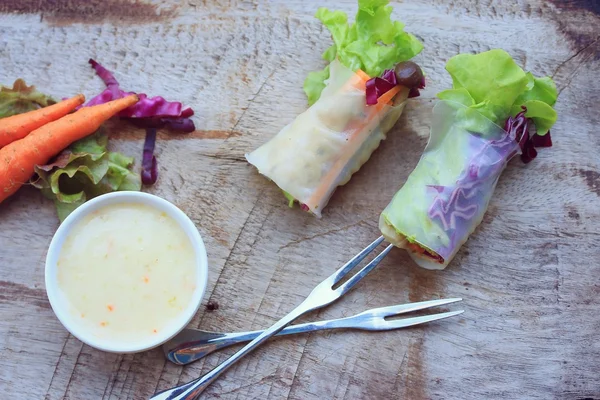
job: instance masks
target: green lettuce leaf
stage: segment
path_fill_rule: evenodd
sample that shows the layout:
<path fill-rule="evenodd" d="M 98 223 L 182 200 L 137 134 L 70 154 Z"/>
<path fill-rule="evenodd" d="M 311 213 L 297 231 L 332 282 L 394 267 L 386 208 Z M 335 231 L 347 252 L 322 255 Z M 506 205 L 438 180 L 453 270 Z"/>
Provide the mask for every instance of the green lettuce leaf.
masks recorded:
<path fill-rule="evenodd" d="M 554 81 L 549 77 L 536 78 L 530 73 L 528 73 L 529 83 L 528 90 L 522 93 L 517 99 L 511 111 L 511 115 L 515 115 L 522 110 L 520 106 L 524 106 L 528 109 L 525 115 L 533 120 L 536 126 L 538 135 L 543 135 L 547 133 L 557 120 L 557 114 L 553 107 L 555 104 L 558 96 L 558 92 Z"/>
<path fill-rule="evenodd" d="M 324 81 L 328 79 L 330 74 L 329 65 L 323 70 L 319 71 L 310 72 L 305 80 L 303 87 L 308 99 L 309 104 L 314 104 L 319 98 L 322 91 L 326 87 Z"/>
<path fill-rule="evenodd" d="M 522 111 L 521 105 L 527 108 L 525 116 L 532 119 L 535 125 L 537 134 L 540 135 L 545 135 L 551 128 L 557 120 L 557 112 L 548 104 L 539 100 L 528 100 L 523 103 L 513 106 L 511 114 L 515 115 Z"/>
<path fill-rule="evenodd" d="M 293 208 L 294 204 L 296 200 L 291 194 L 285 191 L 283 191 L 284 196 L 285 196 L 288 201 L 288 204 L 289 208 Z"/>
<path fill-rule="evenodd" d="M 540 135 L 546 134 L 556 121 L 557 115 L 553 107 L 556 102 L 558 94 L 555 84 L 550 77 L 535 78 L 531 73 L 523 71 L 516 63 L 508 53 L 500 49 L 496 49 L 476 54 L 460 54 L 451 58 L 447 63 L 446 69 L 452 77 L 453 89 L 443 91 L 438 94 L 438 98 L 462 104 L 480 113 L 502 127 L 508 116 L 514 116 L 522 111 L 524 105 L 527 109 L 526 117 L 532 118 Z M 468 125 L 468 119 L 473 120 L 467 112 L 461 111 L 464 115 L 464 123 Z M 476 131 L 476 126 L 469 129 Z"/>
<path fill-rule="evenodd" d="M 517 98 L 516 103 L 523 103 L 529 100 L 537 100 L 542 101 L 550 106 L 554 106 L 556 102 L 558 94 L 555 82 L 549 77 L 536 78 L 529 72 L 527 72 L 528 82 L 527 90 L 524 92 Z"/>
<path fill-rule="evenodd" d="M 31 181 L 32 185 L 40 189 L 46 197 L 53 200 L 56 206 L 58 217 L 62 221 L 75 209 L 89 199 L 110 192 L 124 190 L 141 191 L 141 179 L 139 174 L 132 171 L 133 159 L 116 152 L 107 151 L 108 136 L 102 128 L 94 134 L 72 144 L 69 148 L 65 150 L 50 164 L 35 167 L 36 177 Z"/>
<path fill-rule="evenodd" d="M 17 79 L 14 83 L 12 88 L 0 85 L 0 118 L 3 118 L 31 111 L 39 108 L 48 106 L 57 103 L 52 98 L 36 90 L 34 86 L 27 86 L 25 82 L 21 79 Z"/>
<path fill-rule="evenodd" d="M 467 107 L 474 106 L 476 103 L 474 99 L 466 88 L 459 88 L 457 89 L 451 89 L 439 92 L 437 96 L 442 100 L 453 101 L 451 102 L 459 103 Z"/>
<path fill-rule="evenodd" d="M 359 0 L 357 13 L 353 24 L 349 24 L 347 15 L 341 11 L 332 11 L 326 8 L 319 8 L 315 15 L 330 31 L 334 44 L 323 53 L 323 58 L 327 61 L 331 62 L 337 57 L 341 64 L 354 71 L 360 69 L 371 76 L 379 76 L 386 69 L 391 68 L 400 62 L 409 60 L 422 51 L 423 45 L 416 37 L 404 31 L 404 24 L 391 20 L 392 7 L 388 6 L 389 0 Z M 325 81 L 329 78 L 329 71 L 327 67 L 322 71 L 309 73 L 304 85 L 304 89 L 310 105 L 317 101 L 325 85 Z"/>
<path fill-rule="evenodd" d="M 528 83 L 528 79 L 525 73 L 505 51 L 498 49 L 474 55 L 470 54 L 460 54 L 451 58 L 447 63 L 446 68 L 453 80 L 453 89 L 462 89 L 470 94 L 474 102 L 470 107 L 477 108 L 481 114 L 494 121 L 504 121 L 508 116 L 515 101 L 526 88 Z"/>

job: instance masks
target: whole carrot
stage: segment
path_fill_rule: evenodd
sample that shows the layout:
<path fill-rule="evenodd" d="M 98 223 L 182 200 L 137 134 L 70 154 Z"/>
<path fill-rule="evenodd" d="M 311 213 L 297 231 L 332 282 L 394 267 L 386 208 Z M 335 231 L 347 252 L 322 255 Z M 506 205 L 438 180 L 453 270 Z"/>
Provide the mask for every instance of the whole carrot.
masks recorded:
<path fill-rule="evenodd" d="M 28 135 L 32 131 L 48 123 L 59 119 L 66 115 L 77 107 L 85 102 L 85 98 L 81 93 L 76 96 L 62 101 L 53 105 L 28 112 L 0 119 L 0 148 L 5 146 Z"/>
<path fill-rule="evenodd" d="M 55 121 L 49 123 L 33 131 L 27 136 L 0 149 L 0 203 L 12 195 L 33 175 L 35 166 L 45 164 L 53 157 L 74 142 L 91 134 L 97 130 L 101 124 L 119 112 L 135 104 L 139 100 L 137 95 L 132 95 L 106 103 L 89 107 L 84 107 L 72 114 L 67 115 Z"/>

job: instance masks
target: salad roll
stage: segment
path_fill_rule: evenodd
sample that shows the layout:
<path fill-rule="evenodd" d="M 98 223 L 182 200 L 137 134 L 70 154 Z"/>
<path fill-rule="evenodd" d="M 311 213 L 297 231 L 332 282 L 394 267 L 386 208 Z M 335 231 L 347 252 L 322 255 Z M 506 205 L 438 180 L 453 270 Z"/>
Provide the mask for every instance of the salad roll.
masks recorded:
<path fill-rule="evenodd" d="M 419 95 L 419 89 L 424 87 L 424 76 L 419 66 L 409 60 L 422 50 L 422 45 L 415 37 L 405 32 L 401 23 L 390 19 L 392 8 L 386 5 L 388 1 L 373 2 L 360 0 L 355 23 L 349 26 L 346 13 L 320 8 L 316 15 L 332 33 L 334 44 L 322 56 L 330 63 L 324 70 L 310 73 L 304 84 L 310 107 L 287 125 L 274 137 L 254 151 L 246 155 L 247 160 L 262 174 L 279 186 L 291 205 L 299 203 L 301 208 L 319 217 L 337 187 L 346 184 L 352 176 L 368 159 L 400 117 L 407 99 Z"/>
<path fill-rule="evenodd" d="M 398 247 L 406 249 L 419 266 L 430 269 L 444 269 L 482 220 L 502 171 L 514 156 L 519 155 L 526 164 L 537 155 L 536 147 L 549 147 L 552 143 L 549 131 L 558 116 L 553 108 L 557 98 L 556 86 L 550 77 L 537 78 L 521 69 L 504 50 L 492 50 L 478 54 L 462 54 L 449 59 L 446 68 L 453 80 L 453 89 L 437 93 L 440 100 L 434 108 L 429 141 L 417 166 L 380 216 L 380 229 L 387 240 Z"/>

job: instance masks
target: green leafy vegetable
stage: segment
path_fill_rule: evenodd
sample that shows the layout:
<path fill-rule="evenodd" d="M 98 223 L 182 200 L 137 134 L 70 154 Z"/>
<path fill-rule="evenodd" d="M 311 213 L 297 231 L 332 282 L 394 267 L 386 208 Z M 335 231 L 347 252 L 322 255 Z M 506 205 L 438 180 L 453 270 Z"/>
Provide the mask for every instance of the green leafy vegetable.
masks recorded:
<path fill-rule="evenodd" d="M 534 122 L 538 135 L 546 135 L 557 120 L 557 112 L 548 104 L 539 100 L 528 100 L 521 104 L 516 104 L 511 111 L 511 115 L 514 116 L 522 110 L 521 106 L 526 107 L 527 111 L 524 115 L 528 118 L 531 118 Z"/>
<path fill-rule="evenodd" d="M 422 43 L 414 36 L 404 31 L 404 26 L 401 22 L 391 20 L 392 7 L 387 5 L 389 0 L 359 0 L 357 13 L 353 24 L 349 24 L 347 15 L 341 11 L 331 11 L 326 8 L 319 8 L 315 16 L 330 30 L 334 44 L 324 52 L 323 57 L 326 61 L 332 62 L 336 57 L 342 64 L 353 71 L 360 69 L 371 76 L 378 76 L 386 69 L 393 68 L 397 63 L 411 59 L 423 49 Z M 304 89 L 310 105 L 317 101 L 325 85 L 324 81 L 329 78 L 329 71 L 327 66 L 324 70 L 310 73 L 304 84 Z"/>
<path fill-rule="evenodd" d="M 140 175 L 131 171 L 134 159 L 115 152 L 107 151 L 107 135 L 102 128 L 94 134 L 75 143 L 65 150 L 50 164 L 36 167 L 36 177 L 31 181 L 32 185 L 40 189 L 47 198 L 54 200 L 59 218 L 62 221 L 75 209 L 89 199 L 110 192 L 124 190 L 132 190 L 137 191 L 141 189 Z"/>
<path fill-rule="evenodd" d="M 288 204 L 289 208 L 293 208 L 294 204 L 296 200 L 292 195 L 285 191 L 283 191 L 284 196 L 285 196 L 288 201 Z"/>
<path fill-rule="evenodd" d="M 556 121 L 557 115 L 553 107 L 556 101 L 558 94 L 555 84 L 550 77 L 536 78 L 530 73 L 525 73 L 516 63 L 508 53 L 500 49 L 496 49 L 476 54 L 460 54 L 451 58 L 447 63 L 446 68 L 453 80 L 453 89 L 443 91 L 437 94 L 440 99 L 460 103 L 480 113 L 501 126 L 509 116 L 514 116 L 522 111 L 522 105 L 527 108 L 526 117 L 533 119 L 539 135 L 545 135 Z M 466 112 L 463 119 L 470 119 Z"/>
<path fill-rule="evenodd" d="M 34 86 L 27 86 L 25 82 L 21 79 L 17 79 L 14 83 L 12 88 L 0 85 L 0 118 L 3 118 L 31 111 L 39 108 L 48 106 L 57 103 L 52 98 L 36 90 Z"/>
<path fill-rule="evenodd" d="M 318 100 L 322 91 L 326 86 L 324 82 L 330 76 L 329 65 L 323 70 L 310 72 L 305 80 L 303 87 L 306 94 L 308 98 L 308 103 L 312 105 Z"/>
<path fill-rule="evenodd" d="M 528 81 L 527 90 L 524 92 L 517 98 L 516 103 L 520 103 L 531 100 L 540 100 L 551 106 L 555 105 L 557 98 L 557 89 L 553 80 L 549 77 L 536 78 L 529 71 L 527 74 Z"/>

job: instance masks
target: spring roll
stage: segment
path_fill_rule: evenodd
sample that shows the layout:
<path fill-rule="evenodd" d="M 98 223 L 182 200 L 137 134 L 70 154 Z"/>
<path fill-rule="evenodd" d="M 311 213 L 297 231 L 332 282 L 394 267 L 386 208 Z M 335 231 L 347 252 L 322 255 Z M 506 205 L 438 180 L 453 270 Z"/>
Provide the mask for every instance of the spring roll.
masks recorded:
<path fill-rule="evenodd" d="M 360 0 L 355 24 L 349 25 L 345 14 L 339 11 L 333 12 L 321 7 L 316 15 L 331 31 L 335 44 L 324 53 L 324 58 L 331 62 L 324 70 L 310 74 L 303 85 L 311 106 L 292 121 L 270 140 L 246 156 L 248 162 L 256 167 L 258 171 L 280 187 L 292 206 L 297 201 L 303 209 L 319 217 L 337 187 L 346 184 L 352 176 L 368 159 L 400 117 L 407 99 L 418 95 L 418 89 L 424 86 L 423 74 L 420 68 L 408 60 L 421 51 L 422 46 L 414 36 L 404 32 L 402 24 L 390 20 L 391 8 L 380 2 L 375 6 Z"/>
<path fill-rule="evenodd" d="M 409 91 L 404 87 L 391 104 L 381 102 L 374 106 L 367 106 L 365 96 L 365 80 L 335 60 L 330 66 L 330 81 L 317 102 L 281 130 L 276 136 L 253 152 L 247 155 L 247 160 L 283 190 L 304 205 L 314 214 L 320 217 L 331 196 L 336 188 L 347 183 L 352 175 L 365 163 L 401 115 Z"/>
<path fill-rule="evenodd" d="M 419 162 L 404 184 L 381 214 L 379 223 L 382 234 L 397 247 L 406 249 L 419 266 L 429 269 L 444 269 L 482 220 L 502 171 L 513 157 L 520 154 L 524 162 L 530 162 L 537 154 L 535 147 L 548 147 L 552 145 L 549 131 L 558 116 L 553 108 L 557 98 L 556 86 L 550 78 L 536 78 L 530 73 L 525 73 L 505 51 L 492 50 L 477 55 L 465 54 L 452 57 L 445 66 L 453 79 L 453 89 L 438 93 L 440 100 L 434 108 L 429 141 Z"/>

